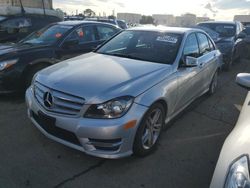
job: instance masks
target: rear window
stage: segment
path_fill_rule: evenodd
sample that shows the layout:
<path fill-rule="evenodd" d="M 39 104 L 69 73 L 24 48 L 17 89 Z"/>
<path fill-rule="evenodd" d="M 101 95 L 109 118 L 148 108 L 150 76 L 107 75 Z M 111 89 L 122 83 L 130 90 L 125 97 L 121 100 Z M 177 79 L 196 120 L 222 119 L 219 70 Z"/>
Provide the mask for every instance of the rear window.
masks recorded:
<path fill-rule="evenodd" d="M 235 36 L 236 32 L 236 25 L 232 24 L 216 23 L 203 23 L 199 24 L 199 26 L 208 28 L 218 33 L 220 37 L 231 37 Z"/>

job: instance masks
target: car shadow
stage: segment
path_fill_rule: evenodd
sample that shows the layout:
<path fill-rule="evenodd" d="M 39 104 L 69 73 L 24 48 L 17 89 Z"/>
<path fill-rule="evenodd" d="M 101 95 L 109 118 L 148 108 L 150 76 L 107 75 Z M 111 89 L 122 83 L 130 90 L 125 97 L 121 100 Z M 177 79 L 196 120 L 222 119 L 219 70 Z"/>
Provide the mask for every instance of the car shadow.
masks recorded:
<path fill-rule="evenodd" d="M 1 94 L 0 97 L 0 102 L 15 103 L 24 103 L 25 101 L 25 94 L 23 93 L 12 93 L 10 94 Z"/>

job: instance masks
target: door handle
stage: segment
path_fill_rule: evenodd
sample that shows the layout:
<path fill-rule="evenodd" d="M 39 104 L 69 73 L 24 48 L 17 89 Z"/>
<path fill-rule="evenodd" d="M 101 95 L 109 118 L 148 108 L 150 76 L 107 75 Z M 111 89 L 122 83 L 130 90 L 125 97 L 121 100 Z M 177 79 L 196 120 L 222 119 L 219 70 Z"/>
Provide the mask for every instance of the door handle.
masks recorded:
<path fill-rule="evenodd" d="M 201 68 L 203 68 L 204 64 L 205 63 L 200 63 L 199 66 Z"/>

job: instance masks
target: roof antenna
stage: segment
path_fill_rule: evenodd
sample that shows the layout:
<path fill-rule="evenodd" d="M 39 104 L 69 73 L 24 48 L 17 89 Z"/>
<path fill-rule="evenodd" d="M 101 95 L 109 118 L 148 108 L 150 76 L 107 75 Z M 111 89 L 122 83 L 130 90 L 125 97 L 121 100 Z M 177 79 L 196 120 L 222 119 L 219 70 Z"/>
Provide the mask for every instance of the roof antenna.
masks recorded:
<path fill-rule="evenodd" d="M 22 0 L 19 0 L 22 14 L 25 14 L 25 12 L 22 2 Z"/>
<path fill-rule="evenodd" d="M 44 0 L 42 0 L 43 9 L 44 13 L 44 17 L 45 15 L 46 17 L 45 6 Z"/>

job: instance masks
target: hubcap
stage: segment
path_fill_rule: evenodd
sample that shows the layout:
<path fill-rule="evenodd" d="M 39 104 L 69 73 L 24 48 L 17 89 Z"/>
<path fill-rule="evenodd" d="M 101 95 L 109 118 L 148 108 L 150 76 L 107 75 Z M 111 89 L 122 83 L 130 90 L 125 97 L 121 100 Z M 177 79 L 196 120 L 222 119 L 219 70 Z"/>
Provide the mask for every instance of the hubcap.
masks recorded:
<path fill-rule="evenodd" d="M 146 121 L 146 125 L 143 133 L 142 140 L 142 144 L 144 149 L 149 149 L 155 144 L 158 139 L 162 127 L 163 115 L 161 110 L 160 109 L 156 109 L 151 112 L 151 113 L 148 117 Z"/>

